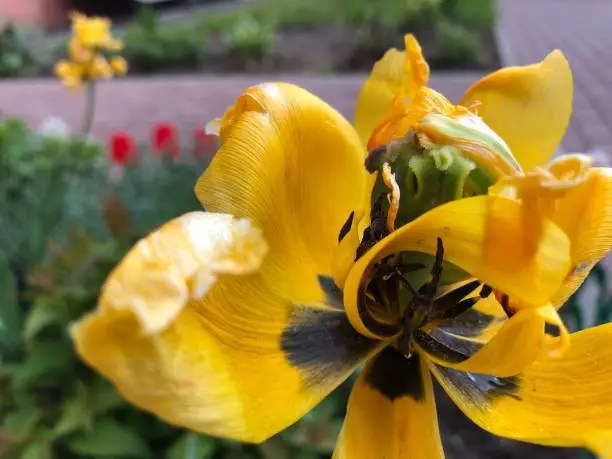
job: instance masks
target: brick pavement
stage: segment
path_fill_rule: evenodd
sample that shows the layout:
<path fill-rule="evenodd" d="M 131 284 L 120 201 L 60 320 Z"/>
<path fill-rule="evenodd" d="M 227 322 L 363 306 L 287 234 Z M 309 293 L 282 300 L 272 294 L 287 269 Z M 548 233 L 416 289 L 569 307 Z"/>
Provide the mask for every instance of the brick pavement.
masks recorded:
<path fill-rule="evenodd" d="M 327 101 L 351 120 L 357 94 L 366 76 L 366 74 L 328 76 L 284 75 L 200 76 L 171 76 L 148 78 L 130 78 L 99 84 L 97 92 L 97 106 L 93 129 L 93 137 L 99 140 L 107 139 L 109 134 L 118 130 L 126 130 L 140 140 L 147 139 L 152 125 L 156 122 L 171 121 L 187 132 L 221 114 L 246 87 L 264 81 L 289 81 L 303 86 Z M 48 79 L 6 81 L 0 84 L 0 111 L 25 118 L 33 126 L 38 126 L 48 116 L 59 116 L 75 129 L 79 128 L 82 117 L 83 93 L 68 92 L 55 81 Z M 433 75 L 432 85 L 456 100 L 470 84 L 481 76 L 476 73 Z"/>
<path fill-rule="evenodd" d="M 499 35 L 503 42 L 501 48 L 507 56 L 508 64 L 527 64 L 541 60 L 552 49 L 559 48 L 565 53 L 573 69 L 575 86 L 574 99 L 574 113 L 563 146 L 565 151 L 587 151 L 593 149 L 602 149 L 607 152 L 608 160 L 612 159 L 612 73 L 610 69 L 612 62 L 612 1 L 608 0 L 498 0 L 500 14 Z"/>

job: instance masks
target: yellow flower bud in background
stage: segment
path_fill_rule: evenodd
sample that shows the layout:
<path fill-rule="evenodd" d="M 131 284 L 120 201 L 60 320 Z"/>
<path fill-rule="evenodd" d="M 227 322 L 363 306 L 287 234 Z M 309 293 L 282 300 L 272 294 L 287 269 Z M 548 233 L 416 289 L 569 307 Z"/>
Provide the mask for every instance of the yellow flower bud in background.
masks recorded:
<path fill-rule="evenodd" d="M 115 76 L 124 76 L 127 72 L 128 66 L 125 59 L 117 55 L 110 56 L 107 54 L 119 52 L 123 47 L 123 42 L 113 37 L 111 31 L 111 22 L 107 18 L 97 17 L 90 18 L 80 13 L 71 13 L 72 27 L 72 36 L 67 44 L 68 59 L 59 61 L 55 68 L 55 73 L 65 86 L 72 87 L 78 86 L 83 83 L 90 83 L 100 78 L 109 79 Z"/>
<path fill-rule="evenodd" d="M 71 60 L 77 62 L 81 63 L 85 63 L 92 60 L 94 56 L 94 54 L 92 50 L 82 45 L 76 38 L 72 38 L 69 42 L 68 47 L 68 53 Z"/>
<path fill-rule="evenodd" d="M 92 79 L 97 79 L 99 78 L 108 79 L 112 78 L 113 74 L 113 70 L 111 66 L 107 60 L 103 56 L 97 55 L 88 70 L 89 77 Z"/>
<path fill-rule="evenodd" d="M 73 29 L 73 37 L 84 46 L 89 48 L 100 47 L 105 47 L 108 43 L 113 41 L 110 30 L 111 23 L 108 19 L 99 17 L 87 18 L 86 16 L 79 13 L 72 13 Z"/>
<path fill-rule="evenodd" d="M 82 83 L 83 75 L 83 68 L 78 64 L 70 61 L 64 60 L 60 60 L 55 64 L 54 72 L 65 86 L 70 87 L 76 87 Z"/>
<path fill-rule="evenodd" d="M 110 65 L 113 71 L 114 75 L 123 76 L 127 73 L 128 67 L 128 63 L 123 57 L 117 56 L 110 59 Z"/>

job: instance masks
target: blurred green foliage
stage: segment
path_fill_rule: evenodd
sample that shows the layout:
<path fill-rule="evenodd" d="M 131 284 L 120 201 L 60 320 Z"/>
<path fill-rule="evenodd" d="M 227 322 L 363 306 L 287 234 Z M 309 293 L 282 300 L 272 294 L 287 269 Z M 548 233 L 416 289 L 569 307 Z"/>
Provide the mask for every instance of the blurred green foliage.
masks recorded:
<path fill-rule="evenodd" d="M 466 62 L 477 62 L 479 49 L 478 37 L 468 29 L 462 25 L 444 20 L 437 23 L 438 41 L 438 45 L 436 54 L 434 59 L 437 64 L 446 68 L 458 66 Z"/>
<path fill-rule="evenodd" d="M 497 14 L 495 2 L 488 0 L 443 0 L 442 7 L 443 13 L 450 19 L 468 26 L 486 28 L 491 28 L 495 23 L 495 19 Z"/>
<path fill-rule="evenodd" d="M 77 189 L 94 188 L 101 183 L 101 176 L 94 164 L 100 153 L 98 145 L 87 142 L 79 138 L 64 138 L 38 135 L 31 132 L 24 122 L 16 119 L 0 120 L 0 208 L 2 212 L 0 223 L 0 241 L 1 253 L 15 262 L 29 264 L 40 257 L 44 251 L 44 238 L 52 237 L 65 231 L 68 219 L 80 217 L 79 213 L 88 206 L 86 195 L 76 193 Z"/>
<path fill-rule="evenodd" d="M 282 46 L 284 34 L 296 31 L 310 31 L 313 40 L 325 40 L 339 30 L 351 37 L 353 45 L 352 54 L 331 64 L 324 62 L 314 67 L 328 70 L 367 69 L 388 47 L 401 46 L 404 33 L 413 32 L 420 39 L 431 62 L 458 68 L 495 65 L 483 49 L 492 48 L 490 33 L 497 15 L 492 0 L 255 0 L 236 6 L 208 10 L 176 21 L 161 22 L 155 9 L 149 5 L 140 8 L 134 22 L 118 33 L 124 39 L 125 47 L 124 55 L 130 63 L 130 74 L 176 71 L 220 70 L 247 71 L 264 69 L 275 70 L 275 65 L 282 65 L 282 59 L 275 59 L 276 53 Z M 20 30 L 8 25 L 0 35 L 0 76 L 19 76 L 51 73 L 56 60 L 65 54 L 66 44 L 65 37 L 52 39 L 40 38 L 29 42 L 36 43 L 35 52 L 29 52 Z M 304 58 L 304 70 L 311 70 L 312 59 Z M 293 61 L 300 61 L 299 51 Z"/>
<path fill-rule="evenodd" d="M 234 10 L 203 14 L 194 25 L 198 35 L 209 37 L 220 35 L 233 38 L 224 42 L 231 54 L 236 50 L 234 43 L 245 43 L 249 46 L 240 46 L 241 51 L 257 49 L 258 54 L 242 52 L 238 55 L 263 58 L 272 41 L 269 35 L 291 29 L 318 29 L 328 27 L 338 27 L 353 31 L 357 45 L 357 52 L 367 56 L 372 51 L 377 54 L 398 43 L 406 32 L 414 32 L 429 43 L 430 58 L 447 66 L 461 67 L 478 63 L 481 48 L 479 32 L 492 29 L 495 19 L 493 0 L 379 0 L 375 2 L 368 0 L 348 0 L 333 2 L 326 0 L 261 0 Z"/>
<path fill-rule="evenodd" d="M 222 33 L 222 42 L 230 53 L 240 58 L 247 64 L 252 62 L 257 63 L 262 61 L 268 52 L 274 41 L 274 31 L 270 25 L 257 20 L 254 16 L 248 15 L 242 16 L 227 29 Z"/>
<path fill-rule="evenodd" d="M 29 50 L 22 32 L 12 22 L 8 22 L 0 26 L 0 77 L 18 77 L 31 75 L 36 72 L 37 66 L 37 62 L 34 56 Z"/>
<path fill-rule="evenodd" d="M 124 38 L 125 49 L 123 55 L 128 60 L 131 72 L 141 72 L 145 73 L 154 71 L 178 69 L 183 70 L 197 68 L 201 61 L 205 40 L 203 36 L 194 34 L 193 29 L 187 25 L 160 25 L 154 9 L 147 7 L 142 7 L 139 11 L 136 21 L 126 31 Z"/>

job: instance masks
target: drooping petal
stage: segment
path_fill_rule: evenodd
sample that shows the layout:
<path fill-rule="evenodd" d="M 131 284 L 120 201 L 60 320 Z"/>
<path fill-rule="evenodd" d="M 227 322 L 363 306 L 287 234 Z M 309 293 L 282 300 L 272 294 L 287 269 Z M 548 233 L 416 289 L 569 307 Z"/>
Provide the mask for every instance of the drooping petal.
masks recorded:
<path fill-rule="evenodd" d="M 568 348 L 568 332 L 553 307 L 549 305 L 545 307 L 520 310 L 491 336 L 483 336 L 479 335 L 467 337 L 451 333 L 442 328 L 437 328 L 428 332 L 418 331 L 415 335 L 416 345 L 433 361 L 443 366 L 467 372 L 490 374 L 499 377 L 507 377 L 517 375 L 535 360 L 543 349 L 551 355 L 555 356 L 562 355 Z M 550 335 L 544 334 L 547 326 L 555 332 Z"/>
<path fill-rule="evenodd" d="M 405 45 L 405 51 L 399 51 L 394 48 L 386 52 L 382 59 L 375 64 L 358 97 L 355 114 L 355 127 L 364 145 L 373 148 L 391 139 L 391 134 L 381 133 L 377 135 L 377 140 L 368 142 L 375 129 L 382 129 L 380 125 L 384 118 L 385 132 L 390 131 L 389 125 L 405 112 L 407 107 L 427 84 L 429 79 L 429 67 L 424 57 L 419 43 L 412 34 L 408 34 L 404 37 Z M 423 94 L 420 99 L 426 99 Z"/>
<path fill-rule="evenodd" d="M 561 307 L 567 300 L 581 285 L 594 265 L 607 255 L 612 245 L 612 169 L 606 168 L 594 168 L 590 172 L 584 183 L 572 189 L 561 199 L 557 203 L 555 212 L 552 218 L 566 233 L 571 241 L 571 247 L 572 269 L 561 288 L 554 296 L 552 302 L 556 307 Z"/>
<path fill-rule="evenodd" d="M 572 112 L 573 82 L 570 66 L 561 51 L 555 50 L 539 63 L 522 67 L 509 67 L 494 72 L 473 85 L 466 93 L 460 104 L 466 106 L 481 102 L 477 112 L 489 126 L 503 138 L 524 170 L 528 171 L 538 165 L 545 163 L 559 145 L 567 127 Z"/>
<path fill-rule="evenodd" d="M 355 110 L 354 125 L 365 148 L 373 130 L 389 107 L 394 97 L 402 86 L 406 77 L 405 68 L 405 53 L 394 48 L 387 51 L 381 59 L 376 62 L 369 77 L 364 84 L 358 96 Z"/>
<path fill-rule="evenodd" d="M 518 376 L 511 378 L 496 378 L 486 375 L 470 374 L 433 365 L 432 370 L 438 380 L 461 410 L 481 427 L 497 435 L 545 445 L 558 446 L 583 446 L 592 449 L 604 458 L 612 458 L 612 348 L 609 344 L 612 339 L 612 324 L 607 324 L 571 335 L 571 347 L 563 357 L 553 358 L 543 355 Z"/>
<path fill-rule="evenodd" d="M 454 105 L 444 96 L 438 92 L 430 88 L 424 86 L 419 88 L 415 94 L 411 99 L 407 99 L 404 88 L 394 100 L 391 106 L 377 125 L 373 131 L 367 145 L 368 151 L 388 143 L 393 140 L 398 140 L 404 138 L 408 132 L 416 126 L 422 118 L 431 113 L 449 115 L 466 113 L 468 111 Z"/>
<path fill-rule="evenodd" d="M 524 223 L 526 217 L 519 202 L 496 196 L 480 196 L 454 201 L 435 208 L 399 229 L 381 241 L 356 262 L 350 272 L 345 284 L 344 294 L 345 306 L 351 322 L 361 334 L 374 337 L 363 324 L 358 306 L 359 290 L 369 267 L 375 262 L 391 254 L 403 251 L 417 251 L 432 254 L 436 253 L 437 237 L 442 239 L 445 251 L 444 258 L 495 288 L 507 294 L 522 307 L 536 307 L 547 303 L 560 286 L 569 270 L 570 262 L 570 244 L 565 232 L 548 220 L 544 220 L 540 242 L 534 245 Z"/>
<path fill-rule="evenodd" d="M 237 220 L 228 215 L 195 212 L 173 220 L 137 244 L 114 270 L 105 283 L 97 308 L 74 325 L 71 332 L 80 357 L 112 382 L 129 401 L 169 422 L 200 432 L 247 441 L 262 441 L 298 419 L 340 383 L 378 344 L 354 332 L 341 308 L 341 296 L 327 278 L 320 278 L 321 292 L 309 303 L 292 302 L 271 292 L 257 271 L 266 249 L 261 234 L 245 220 Z M 315 303 L 323 296 L 325 303 Z"/>
<path fill-rule="evenodd" d="M 266 278 L 273 280 L 270 287 L 279 293 L 292 286 L 292 298 L 310 298 L 318 288 L 316 277 L 307 278 L 310 273 L 330 274 L 333 250 L 338 243 L 338 234 L 351 212 L 362 207 L 365 201 L 366 174 L 363 164 L 365 152 L 355 131 L 342 116 L 318 98 L 297 86 L 281 83 L 269 83 L 249 88 L 219 122 L 222 146 L 196 185 L 196 194 L 207 210 L 249 218 L 262 229 L 270 247 L 270 252 L 262 268 Z M 296 277 L 304 280 L 300 285 L 292 281 Z"/>
<path fill-rule="evenodd" d="M 405 71 L 407 80 L 406 81 L 407 89 L 406 94 L 410 100 L 414 98 L 419 90 L 427 85 L 430 75 L 430 68 L 423 54 L 422 49 L 416 38 L 413 34 L 407 34 L 404 38 L 406 52 Z"/>
<path fill-rule="evenodd" d="M 418 354 L 407 360 L 403 355 L 393 348 L 386 348 L 367 365 L 357 380 L 350 397 L 347 415 L 332 459 L 369 459 L 373 458 L 398 459 L 440 459 L 444 458 L 438 427 L 436 410 L 431 378 L 426 365 Z"/>

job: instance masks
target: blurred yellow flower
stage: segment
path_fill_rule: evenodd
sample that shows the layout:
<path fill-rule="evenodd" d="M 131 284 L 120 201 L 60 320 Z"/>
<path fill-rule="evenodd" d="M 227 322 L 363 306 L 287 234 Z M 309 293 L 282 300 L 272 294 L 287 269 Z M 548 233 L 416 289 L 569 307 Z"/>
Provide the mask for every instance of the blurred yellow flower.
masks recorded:
<path fill-rule="evenodd" d="M 111 35 L 111 22 L 107 18 L 95 17 L 90 18 L 80 13 L 73 13 L 71 17 L 73 34 L 68 44 L 68 60 L 60 60 L 55 67 L 55 73 L 66 87 L 76 87 L 82 84 L 100 79 L 109 79 L 115 76 L 123 76 L 127 73 L 128 63 L 122 57 L 112 54 L 121 50 L 123 46 L 122 42 Z"/>
<path fill-rule="evenodd" d="M 128 66 L 127 61 L 123 58 L 118 56 L 113 58 L 109 61 L 112 69 L 115 75 L 125 75 L 127 72 Z"/>
<path fill-rule="evenodd" d="M 82 45 L 89 48 L 100 48 L 112 51 L 119 51 L 122 47 L 122 41 L 113 38 L 110 30 L 111 22 L 107 18 L 95 17 L 89 18 L 81 13 L 73 13 L 71 17 L 73 25 L 73 37 Z"/>
<path fill-rule="evenodd" d="M 81 83 L 82 79 L 82 68 L 77 64 L 73 62 L 65 60 L 61 60 L 56 63 L 54 71 L 56 75 L 60 78 L 63 84 L 68 87 L 73 87 L 77 86 Z"/>

